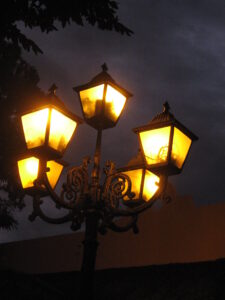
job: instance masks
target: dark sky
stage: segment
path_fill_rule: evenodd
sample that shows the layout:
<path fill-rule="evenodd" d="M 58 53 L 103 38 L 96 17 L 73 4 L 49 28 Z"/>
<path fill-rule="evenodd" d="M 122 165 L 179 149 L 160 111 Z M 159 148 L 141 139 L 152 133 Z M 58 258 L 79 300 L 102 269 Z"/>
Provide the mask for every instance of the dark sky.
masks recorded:
<path fill-rule="evenodd" d="M 192 195 L 196 205 L 212 203 L 225 200 L 224 172 L 225 168 L 225 128 L 224 124 L 225 108 L 225 2 L 218 0 L 154 0 L 150 1 L 142 0 L 127 0 L 120 3 L 119 16 L 122 22 L 134 31 L 134 35 L 129 37 L 113 32 L 101 31 L 88 25 L 84 27 L 80 27 L 74 24 L 66 28 L 50 34 L 42 34 L 37 30 L 25 31 L 28 36 L 38 43 L 45 55 L 24 54 L 25 58 L 37 68 L 41 78 L 40 87 L 46 91 L 53 82 L 59 87 L 58 94 L 72 111 L 81 115 L 78 99 L 71 87 L 87 82 L 100 71 L 100 66 L 104 61 L 108 64 L 109 72 L 116 81 L 135 95 L 130 100 L 122 117 L 116 128 L 104 131 L 103 139 L 103 162 L 107 159 L 112 159 L 120 166 L 126 164 L 129 159 L 136 154 L 138 147 L 137 137 L 130 129 L 148 123 L 153 116 L 162 110 L 162 104 L 166 99 L 170 103 L 172 111 L 177 119 L 199 136 L 199 141 L 194 144 L 182 174 L 171 179 L 179 194 Z M 62 232 L 69 232 L 69 224 L 57 226 L 51 226 L 40 221 L 29 223 L 26 219 L 31 209 L 30 203 L 31 199 L 27 199 L 27 207 L 22 214 L 18 215 L 20 223 L 19 230 L 10 233 L 2 232 L 1 242 L 10 240 L 28 238 L 44 235 L 56 234 Z M 71 164 L 79 164 L 83 156 L 92 155 L 94 150 L 96 134 L 95 130 L 83 124 L 78 129 L 77 133 L 65 157 Z M 47 207 L 48 211 L 53 214 L 53 207 Z"/>

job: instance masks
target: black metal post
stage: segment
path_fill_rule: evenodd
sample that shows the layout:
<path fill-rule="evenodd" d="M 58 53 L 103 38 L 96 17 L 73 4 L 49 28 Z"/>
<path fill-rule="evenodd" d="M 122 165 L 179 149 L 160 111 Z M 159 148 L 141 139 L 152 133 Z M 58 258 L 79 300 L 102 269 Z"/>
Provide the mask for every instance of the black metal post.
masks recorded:
<path fill-rule="evenodd" d="M 97 253 L 98 243 L 97 239 L 98 229 L 99 215 L 95 207 L 96 203 L 100 200 L 98 190 L 99 192 L 100 172 L 101 146 L 102 132 L 103 130 L 99 129 L 97 135 L 96 147 L 94 157 L 94 164 L 92 172 L 91 181 L 91 193 L 89 201 L 87 203 L 88 205 L 85 218 L 85 238 L 83 242 L 83 257 L 81 271 L 81 280 L 80 299 L 87 299 L 91 300 L 94 299 L 94 281 L 95 265 Z"/>
<path fill-rule="evenodd" d="M 97 186 L 99 185 L 100 173 L 100 168 L 101 150 L 101 145 L 102 135 L 102 131 L 103 130 L 99 129 L 97 135 L 96 147 L 94 157 L 94 166 L 92 172 L 92 186 Z"/>
<path fill-rule="evenodd" d="M 95 265 L 97 253 L 98 243 L 97 239 L 98 227 L 98 223 L 99 219 L 98 214 L 94 211 L 89 211 L 91 212 L 87 212 L 85 226 L 86 224 L 85 233 L 85 239 L 83 242 L 83 258 L 82 263 L 81 274 L 80 299 L 86 299 L 90 300 L 94 299 L 94 279 Z"/>

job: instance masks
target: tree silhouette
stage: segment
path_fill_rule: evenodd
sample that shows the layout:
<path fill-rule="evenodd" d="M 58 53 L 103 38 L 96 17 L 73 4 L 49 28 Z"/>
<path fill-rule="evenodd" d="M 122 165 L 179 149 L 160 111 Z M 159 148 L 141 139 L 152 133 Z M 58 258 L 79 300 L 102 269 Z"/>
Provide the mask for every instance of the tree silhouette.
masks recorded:
<path fill-rule="evenodd" d="M 0 11 L 0 22 L 1 26 L 0 39 L 6 39 L 10 41 L 15 45 L 19 45 L 28 51 L 33 50 L 36 54 L 42 52 L 36 43 L 25 36 L 18 27 L 18 24 L 23 23 L 25 27 L 34 28 L 40 28 L 42 32 L 49 32 L 57 30 L 56 22 L 64 27 L 72 22 L 76 23 L 78 25 L 83 26 L 86 22 L 103 30 L 114 30 L 122 34 L 132 35 L 132 31 L 122 24 L 119 20 L 117 15 L 118 5 L 116 1 L 108 0 L 76 0 L 70 1 L 56 0 L 3 0 L 1 6 L 5 8 Z"/>
<path fill-rule="evenodd" d="M 16 159 L 20 153 L 24 152 L 25 148 L 17 112 L 21 111 L 31 103 L 43 96 L 43 94 L 37 85 L 39 80 L 39 77 L 36 70 L 21 58 L 21 51 L 19 47 L 15 47 L 12 43 L 8 42 L 2 41 L 0 45 L 1 50 L 0 55 L 0 100 L 1 102 L 0 125 L 0 189 L 5 192 L 7 192 L 7 200 L 5 199 L 6 195 L 1 194 L 0 201 L 0 228 L 10 228 L 17 223 L 13 218 L 12 210 L 17 207 L 22 207 L 22 199 L 23 191 L 20 189 L 17 174 Z"/>
<path fill-rule="evenodd" d="M 56 24 L 64 27 L 72 22 L 78 25 L 82 26 L 88 23 L 103 30 L 113 30 L 121 34 L 131 35 L 133 32 L 120 22 L 117 15 L 118 5 L 116 1 L 108 0 L 76 0 L 70 1 L 54 0 L 1 0 L 2 8 L 0 11 L 0 103 L 1 107 L 0 116 L 0 190 L 7 193 L 7 196 L 0 194 L 0 228 L 9 229 L 13 228 L 17 223 L 13 216 L 13 210 L 18 207 L 22 208 L 24 194 L 19 185 L 18 174 L 16 162 L 19 154 L 24 152 L 25 148 L 19 121 L 18 113 L 25 110 L 37 101 L 45 96 L 38 86 L 39 76 L 35 68 L 26 62 L 22 57 L 22 50 L 29 51 L 33 51 L 36 55 L 43 52 L 36 43 L 30 39 L 21 31 L 22 25 L 31 28 L 39 28 L 43 32 L 48 33 L 57 29 Z"/>

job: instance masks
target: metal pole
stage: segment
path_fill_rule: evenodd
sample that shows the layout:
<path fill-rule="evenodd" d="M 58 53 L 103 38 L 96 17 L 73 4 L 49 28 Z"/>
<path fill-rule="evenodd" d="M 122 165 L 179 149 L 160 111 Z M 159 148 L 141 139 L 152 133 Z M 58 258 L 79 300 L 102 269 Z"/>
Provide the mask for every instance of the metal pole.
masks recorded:
<path fill-rule="evenodd" d="M 97 213 L 93 211 L 89 211 L 91 212 L 87 212 L 85 226 L 86 224 L 85 233 L 85 239 L 83 242 L 83 258 L 81 272 L 81 280 L 80 299 L 86 299 L 90 300 L 94 299 L 94 279 L 95 265 L 97 253 L 98 243 L 97 238 L 98 226 L 98 222 L 99 218 Z"/>
<path fill-rule="evenodd" d="M 89 207 L 87 207 L 85 219 L 85 238 L 83 242 L 83 257 L 81 271 L 81 280 L 80 299 L 87 299 L 91 300 L 94 299 L 94 279 L 95 265 L 97 253 L 98 244 L 97 237 L 98 233 L 98 229 L 99 215 L 95 208 L 95 204 L 100 200 L 99 197 L 100 193 L 98 193 L 99 189 L 100 179 L 100 170 L 101 148 L 102 131 L 103 130 L 99 129 L 97 135 L 96 147 L 94 157 L 94 164 L 91 176 L 91 191 Z"/>
<path fill-rule="evenodd" d="M 100 175 L 100 167 L 101 151 L 101 147 L 102 133 L 102 129 L 99 129 L 97 135 L 96 147 L 94 157 L 94 166 L 92 172 L 92 186 L 97 186 L 99 185 Z"/>

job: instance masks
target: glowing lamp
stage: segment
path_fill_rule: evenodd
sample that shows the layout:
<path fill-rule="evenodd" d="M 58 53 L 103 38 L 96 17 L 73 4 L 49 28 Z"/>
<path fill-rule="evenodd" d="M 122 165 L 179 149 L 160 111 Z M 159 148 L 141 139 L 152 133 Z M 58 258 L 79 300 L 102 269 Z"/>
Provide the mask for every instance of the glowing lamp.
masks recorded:
<path fill-rule="evenodd" d="M 170 109 L 169 104 L 166 102 L 164 105 L 164 109 L 162 113 L 158 114 L 149 124 L 134 129 L 134 132 L 138 134 L 143 153 L 148 169 L 158 174 L 162 173 L 168 175 L 172 175 L 177 174 L 181 172 L 188 154 L 193 141 L 199 139 L 193 133 L 178 121 L 175 118 L 169 111 Z"/>
<path fill-rule="evenodd" d="M 73 88 L 78 93 L 81 105 L 83 115 L 85 120 L 88 124 L 96 129 L 105 129 L 110 128 L 115 126 L 118 121 L 121 114 L 124 109 L 127 99 L 133 95 L 127 91 L 123 88 L 118 85 L 114 80 L 107 72 L 107 68 L 106 64 L 102 64 L 102 72 L 95 76 L 89 83 Z"/>
<path fill-rule="evenodd" d="M 30 157 L 17 161 L 18 166 L 19 174 L 21 182 L 23 189 L 27 189 L 31 191 L 35 191 L 37 190 L 37 186 L 35 184 L 35 180 L 37 180 L 40 173 L 40 160 L 37 158 L 33 156 L 34 157 Z M 57 183 L 63 169 L 64 165 L 64 163 L 56 161 L 49 161 L 46 163 L 47 171 L 47 176 L 50 186 L 54 189 Z M 44 187 L 38 187 L 43 191 L 44 191 Z"/>
<path fill-rule="evenodd" d="M 138 204 L 141 202 L 146 202 L 150 201 L 157 191 L 159 187 L 160 178 L 146 168 L 141 152 L 139 152 L 137 156 L 130 161 L 127 166 L 119 169 L 117 171 L 129 177 L 131 182 L 131 189 L 132 199 L 127 195 L 123 198 L 125 204 L 132 205 Z M 128 187 L 128 183 L 126 182 L 125 191 Z"/>
<path fill-rule="evenodd" d="M 49 89 L 50 93 L 46 99 L 47 104 L 43 106 L 26 113 L 21 116 L 23 130 L 26 143 L 27 147 L 32 153 L 36 154 L 36 153 L 44 155 L 48 159 L 52 159 L 61 157 L 66 149 L 66 148 L 72 137 L 78 124 L 81 123 L 81 119 L 76 116 L 68 111 L 65 107 L 62 101 L 55 95 L 55 91 L 57 87 L 54 85 Z"/>

